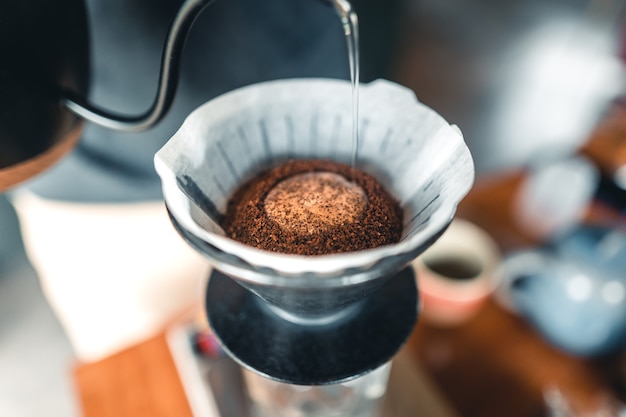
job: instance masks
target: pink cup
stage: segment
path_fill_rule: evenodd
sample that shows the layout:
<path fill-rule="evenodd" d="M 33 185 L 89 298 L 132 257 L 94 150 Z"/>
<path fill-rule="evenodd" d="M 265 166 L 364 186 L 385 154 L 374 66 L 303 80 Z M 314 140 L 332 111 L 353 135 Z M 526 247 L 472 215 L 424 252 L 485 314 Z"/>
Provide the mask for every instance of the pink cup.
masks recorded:
<path fill-rule="evenodd" d="M 457 219 L 453 222 L 440 239 L 414 261 L 413 265 L 417 273 L 418 286 L 422 302 L 422 318 L 430 323 L 442 326 L 452 326 L 461 324 L 473 317 L 496 288 L 502 278 L 501 261 L 501 254 L 497 245 L 489 235 L 477 226 L 464 220 Z"/>

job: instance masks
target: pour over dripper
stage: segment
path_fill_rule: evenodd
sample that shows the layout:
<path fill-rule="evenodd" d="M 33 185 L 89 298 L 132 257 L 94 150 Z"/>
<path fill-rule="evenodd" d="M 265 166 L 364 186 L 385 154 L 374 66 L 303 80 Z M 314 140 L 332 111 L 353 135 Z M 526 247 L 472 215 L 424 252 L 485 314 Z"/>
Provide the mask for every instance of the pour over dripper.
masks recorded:
<path fill-rule="evenodd" d="M 334 327 L 347 323 L 352 332 L 364 329 L 364 321 L 375 306 L 381 313 L 388 308 L 391 313 L 386 322 L 371 323 L 370 333 L 394 325 L 393 308 L 400 310 L 396 321 L 401 331 L 389 332 L 387 348 L 366 357 L 357 367 L 343 366 L 333 361 L 318 364 L 314 379 L 310 374 L 299 380 L 301 368 L 291 372 L 283 367 L 271 365 L 260 371 L 270 377 L 293 383 L 329 383 L 378 367 L 391 357 L 408 337 L 417 313 L 417 294 L 412 272 L 397 274 L 440 236 L 452 220 L 458 203 L 472 186 L 474 175 L 472 159 L 459 131 L 432 110 L 418 102 L 411 90 L 383 80 L 361 86 L 358 167 L 371 174 L 399 201 L 404 212 L 404 230 L 400 243 L 363 251 L 311 257 L 273 253 L 246 246 L 227 237 L 219 225 L 229 197 L 237 186 L 262 170 L 292 158 L 325 158 L 349 164 L 352 154 L 351 127 L 351 87 L 349 82 L 337 80 L 306 79 L 275 81 L 249 86 L 224 95 L 203 105 L 191 114 L 180 129 L 155 157 L 155 167 L 162 181 L 165 201 L 174 224 L 184 238 L 210 261 L 220 273 L 210 279 L 208 297 L 219 304 L 215 288 L 225 297 L 237 298 L 242 325 L 246 326 L 245 319 L 263 321 L 253 315 L 262 315 L 275 327 L 280 327 L 283 340 L 296 333 L 319 334 L 317 341 L 330 351 L 333 345 L 322 341 Z M 259 371 L 260 364 L 243 360 L 244 349 L 234 337 L 230 340 L 241 348 L 237 353 L 227 341 L 225 347 L 235 358 Z M 223 317 L 234 314 L 232 310 L 208 306 L 215 315 Z M 332 336 L 344 347 L 352 342 L 349 330 L 346 336 Z M 396 299 L 403 293 L 413 294 L 402 301 Z M 290 368 L 308 367 L 304 360 Z M 251 311 L 241 312 L 256 303 Z"/>
<path fill-rule="evenodd" d="M 277 254 L 246 246 L 227 237 L 219 225 L 229 197 L 237 186 L 262 170 L 291 158 L 325 158 L 349 164 L 352 152 L 351 131 L 351 87 L 347 81 L 308 79 L 275 81 L 241 88 L 209 102 L 194 111 L 179 130 L 155 156 L 155 168 L 162 180 L 164 196 L 172 215 L 184 229 L 226 255 L 217 254 L 217 261 L 240 269 L 244 263 L 248 269 L 259 274 L 241 272 L 252 279 L 268 283 L 263 277 L 270 273 L 286 285 L 294 285 L 294 278 L 305 277 L 296 281 L 306 285 L 307 274 L 328 277 L 351 277 L 351 283 L 365 281 L 373 276 L 395 272 L 405 265 L 404 257 L 414 258 L 425 244 L 451 221 L 458 203 L 471 187 L 474 177 L 473 161 L 459 130 L 449 124 L 434 111 L 418 102 L 411 91 L 393 83 L 381 80 L 360 87 L 360 135 L 358 166 L 376 177 L 399 201 L 404 212 L 404 231 L 400 243 L 365 251 L 313 257 Z M 397 265 L 389 259 L 401 257 Z M 232 255 L 241 262 L 233 262 Z"/>

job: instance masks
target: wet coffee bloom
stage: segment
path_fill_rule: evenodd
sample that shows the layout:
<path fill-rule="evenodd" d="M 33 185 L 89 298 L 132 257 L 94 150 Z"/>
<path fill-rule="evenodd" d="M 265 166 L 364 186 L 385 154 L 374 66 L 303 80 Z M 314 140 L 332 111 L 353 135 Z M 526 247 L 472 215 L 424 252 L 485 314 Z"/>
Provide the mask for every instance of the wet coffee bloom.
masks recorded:
<path fill-rule="evenodd" d="M 238 189 L 230 200 L 224 221 L 222 225 L 228 236 L 245 244 L 270 251 L 293 254 L 316 255 L 362 250 L 397 242 L 400 238 L 402 227 L 402 212 L 398 204 L 373 177 L 359 170 L 332 161 L 312 160 L 294 160 L 258 175 Z"/>
<path fill-rule="evenodd" d="M 337 174 L 326 172 L 315 172 L 295 175 L 282 181 L 271 189 L 265 200 L 265 210 L 270 219 L 277 223 L 282 229 L 304 235 L 311 235 L 327 231 L 335 227 L 357 222 L 362 218 L 367 206 L 367 198 L 362 188 Z"/>

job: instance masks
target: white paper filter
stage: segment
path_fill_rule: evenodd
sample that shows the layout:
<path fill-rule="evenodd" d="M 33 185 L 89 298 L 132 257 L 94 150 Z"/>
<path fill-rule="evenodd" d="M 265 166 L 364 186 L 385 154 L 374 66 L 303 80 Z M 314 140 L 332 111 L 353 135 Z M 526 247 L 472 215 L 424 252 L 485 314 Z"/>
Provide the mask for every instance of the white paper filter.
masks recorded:
<path fill-rule="evenodd" d="M 262 170 L 291 158 L 323 158 L 350 163 L 352 154 L 352 87 L 348 81 L 324 79 L 294 79 L 268 82 L 245 87 L 223 95 L 203 105 L 190 114 L 180 129 L 155 156 L 155 167 L 162 180 L 165 201 L 172 215 L 185 230 L 223 252 L 234 256 L 255 267 L 268 268 L 280 274 L 332 274 L 352 268 L 367 268 L 383 258 L 411 252 L 445 228 L 452 218 L 460 201 L 471 188 L 474 178 L 474 167 L 470 153 L 457 127 L 450 125 L 433 110 L 418 102 L 412 91 L 391 82 L 380 80 L 360 86 L 358 167 L 373 175 L 400 201 L 404 211 L 404 232 L 400 243 L 364 251 L 311 257 L 272 253 L 247 246 L 226 237 L 218 223 L 226 208 L 229 197 L 241 183 Z"/>

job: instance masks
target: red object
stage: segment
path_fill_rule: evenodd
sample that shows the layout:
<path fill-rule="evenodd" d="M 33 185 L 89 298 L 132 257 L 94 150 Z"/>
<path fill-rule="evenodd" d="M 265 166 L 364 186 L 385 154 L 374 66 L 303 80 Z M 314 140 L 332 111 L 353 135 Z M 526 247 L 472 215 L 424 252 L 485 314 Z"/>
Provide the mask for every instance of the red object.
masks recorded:
<path fill-rule="evenodd" d="M 195 337 L 195 344 L 199 353 L 210 358 L 216 358 L 222 356 L 223 352 L 217 341 L 215 337 L 212 333 L 204 332 L 198 332 Z"/>

